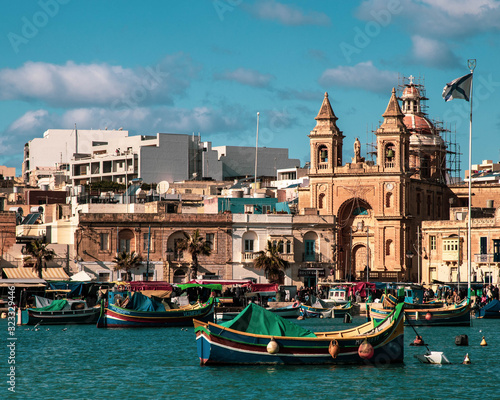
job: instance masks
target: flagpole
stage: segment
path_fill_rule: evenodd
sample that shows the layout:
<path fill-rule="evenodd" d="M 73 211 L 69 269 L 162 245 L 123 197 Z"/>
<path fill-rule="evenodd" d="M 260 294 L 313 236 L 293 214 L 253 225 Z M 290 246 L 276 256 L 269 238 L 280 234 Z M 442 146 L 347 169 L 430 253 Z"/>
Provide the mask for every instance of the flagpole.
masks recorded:
<path fill-rule="evenodd" d="M 476 59 L 468 59 L 467 64 L 470 71 L 472 75 L 471 79 L 470 96 L 470 113 L 469 136 L 469 170 L 468 193 L 468 233 L 467 240 L 468 270 L 468 297 L 470 300 L 471 294 L 471 252 L 471 206 L 472 172 L 472 117 L 473 103 L 472 105 L 473 97 L 473 76 L 474 70 L 476 66 Z"/>

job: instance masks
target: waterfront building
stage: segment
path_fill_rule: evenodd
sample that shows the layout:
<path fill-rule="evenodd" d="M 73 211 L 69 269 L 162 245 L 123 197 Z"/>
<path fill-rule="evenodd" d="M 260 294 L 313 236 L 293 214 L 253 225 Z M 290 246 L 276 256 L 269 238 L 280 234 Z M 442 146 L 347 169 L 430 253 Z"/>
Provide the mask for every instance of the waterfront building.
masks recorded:
<path fill-rule="evenodd" d="M 422 252 L 422 281 L 429 283 L 436 281 L 457 283 L 459 281 L 465 284 L 468 280 L 468 264 L 467 260 L 468 248 L 467 234 L 468 207 L 451 208 L 449 220 L 431 221 L 422 221 L 422 236 L 421 240 Z M 479 208 L 473 207 L 471 215 L 471 281 L 496 284 L 500 283 L 499 277 L 500 267 L 500 208 Z"/>

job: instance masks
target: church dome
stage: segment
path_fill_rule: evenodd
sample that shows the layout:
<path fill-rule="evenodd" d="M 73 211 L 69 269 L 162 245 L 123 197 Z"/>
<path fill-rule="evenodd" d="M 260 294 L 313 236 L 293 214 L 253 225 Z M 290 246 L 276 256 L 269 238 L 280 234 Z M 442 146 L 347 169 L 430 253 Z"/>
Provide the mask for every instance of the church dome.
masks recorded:
<path fill-rule="evenodd" d="M 413 85 L 408 85 L 407 87 L 406 85 L 401 96 L 402 99 L 416 99 L 421 97 L 420 94 L 420 93 L 417 87 Z"/>
<path fill-rule="evenodd" d="M 428 119 L 421 115 L 415 114 L 408 114 L 404 116 L 403 121 L 409 131 L 413 134 L 435 134 L 435 130 L 434 126 Z"/>

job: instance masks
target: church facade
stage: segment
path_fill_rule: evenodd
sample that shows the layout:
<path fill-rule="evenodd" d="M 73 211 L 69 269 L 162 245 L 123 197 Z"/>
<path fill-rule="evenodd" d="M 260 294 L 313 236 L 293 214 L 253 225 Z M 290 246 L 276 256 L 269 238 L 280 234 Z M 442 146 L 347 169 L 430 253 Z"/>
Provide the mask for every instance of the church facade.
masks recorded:
<path fill-rule="evenodd" d="M 401 97 L 402 108 L 393 88 L 386 110 L 383 114 L 383 122 L 376 131 L 376 161 L 369 161 L 361 156 L 359 139 L 354 142 L 354 156 L 349 162 L 343 163 L 343 143 L 345 137 L 338 127 L 336 117 L 326 92 L 316 120 L 316 127 L 309 133 L 311 158 L 309 175 L 310 185 L 299 192 L 299 211 L 306 214 L 332 215 L 336 217 L 336 246 L 334 250 L 334 274 L 336 279 L 382 281 L 418 281 L 420 274 L 421 245 L 419 235 L 422 221 L 448 219 L 450 200 L 454 196 L 446 184 L 446 146 L 438 131 L 422 111 L 421 102 L 424 98 L 411 79 L 404 87 Z"/>

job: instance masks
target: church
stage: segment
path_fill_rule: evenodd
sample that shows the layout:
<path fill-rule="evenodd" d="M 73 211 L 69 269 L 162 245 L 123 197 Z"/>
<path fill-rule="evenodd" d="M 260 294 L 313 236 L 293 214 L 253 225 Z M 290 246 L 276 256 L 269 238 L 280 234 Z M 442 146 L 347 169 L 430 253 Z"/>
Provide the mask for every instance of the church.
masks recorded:
<path fill-rule="evenodd" d="M 359 138 L 354 141 L 354 156 L 348 163 L 343 160 L 343 142 L 345 137 L 337 125 L 337 118 L 331 106 L 327 92 L 316 119 L 316 125 L 310 133 L 310 155 L 309 186 L 299 191 L 299 212 L 305 214 L 334 215 L 336 220 L 336 245 L 334 249 L 334 279 L 382 281 L 420 281 L 422 258 L 420 234 L 422 221 L 448 219 L 450 205 L 455 196 L 446 184 L 447 173 L 446 160 L 447 146 L 440 133 L 423 110 L 423 103 L 426 99 L 422 92 L 422 86 L 414 83 L 412 76 L 403 86 L 399 99 L 393 87 L 381 124 L 375 132 L 375 161 L 369 161 L 361 156 Z"/>

